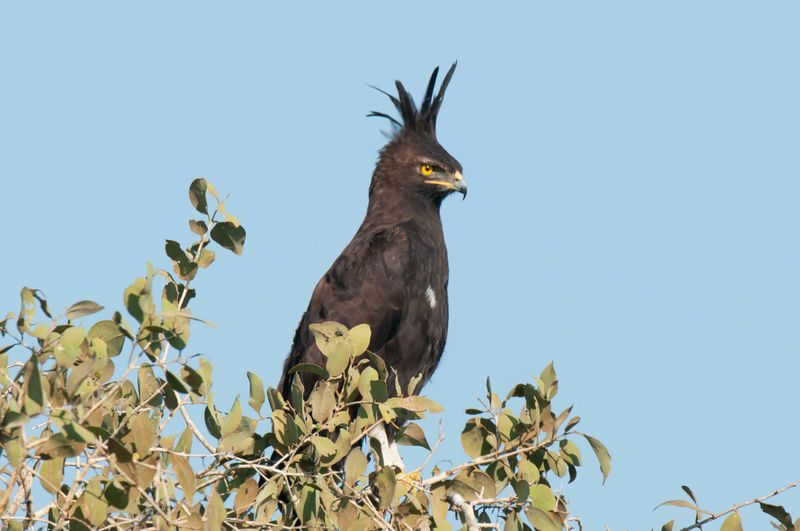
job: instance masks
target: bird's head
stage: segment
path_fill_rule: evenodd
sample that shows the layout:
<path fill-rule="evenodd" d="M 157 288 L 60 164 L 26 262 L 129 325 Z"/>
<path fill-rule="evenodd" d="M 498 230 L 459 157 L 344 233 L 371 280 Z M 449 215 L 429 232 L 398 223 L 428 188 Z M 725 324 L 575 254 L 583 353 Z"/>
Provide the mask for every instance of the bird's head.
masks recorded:
<path fill-rule="evenodd" d="M 466 198 L 467 187 L 462 175 L 462 165 L 440 145 L 436 137 L 436 120 L 445 92 L 457 65 L 453 63 L 434 98 L 434 92 L 438 71 L 438 66 L 432 73 L 421 107 L 417 108 L 411 96 L 400 82 L 396 81 L 397 97 L 380 90 L 389 97 L 400 114 L 401 121 L 385 113 L 373 111 L 367 116 L 377 116 L 389 119 L 396 129 L 390 141 L 381 151 L 371 187 L 371 194 L 386 187 L 406 193 L 428 198 L 438 205 L 445 197 L 454 192 L 459 192 Z"/>

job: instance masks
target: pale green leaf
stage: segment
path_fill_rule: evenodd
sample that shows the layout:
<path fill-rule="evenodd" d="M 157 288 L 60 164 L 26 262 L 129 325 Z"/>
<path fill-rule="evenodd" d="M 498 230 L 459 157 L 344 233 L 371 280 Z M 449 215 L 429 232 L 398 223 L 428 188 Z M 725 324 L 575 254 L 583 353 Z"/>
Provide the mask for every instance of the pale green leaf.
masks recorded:
<path fill-rule="evenodd" d="M 89 340 L 100 339 L 106 342 L 107 354 L 110 358 L 119 355 L 124 345 L 125 335 L 119 325 L 110 320 L 104 320 L 96 323 L 91 327 L 87 335 Z"/>
<path fill-rule="evenodd" d="M 546 512 L 555 510 L 557 501 L 549 486 L 542 484 L 536 484 L 530 487 L 530 496 L 534 507 Z"/>
<path fill-rule="evenodd" d="M 354 447 L 347 456 L 344 467 L 345 469 L 345 481 L 348 485 L 353 486 L 359 477 L 364 474 L 368 463 L 366 457 L 359 447 Z"/>
<path fill-rule="evenodd" d="M 358 356 L 365 352 L 369 345 L 371 337 L 371 330 L 369 324 L 361 324 L 354 327 L 349 330 L 348 337 L 353 349 L 353 356 Z"/>
<path fill-rule="evenodd" d="M 605 482 L 611 471 L 611 457 L 606 447 L 598 440 L 593 437 L 586 435 L 584 435 L 598 459 L 603 477 L 603 482 Z"/>
<path fill-rule="evenodd" d="M 737 510 L 735 511 L 723 521 L 720 531 L 743 531 L 743 528 L 740 515 Z"/>
<path fill-rule="evenodd" d="M 68 320 L 73 320 L 96 313 L 104 309 L 104 307 L 93 301 L 87 300 L 82 300 L 71 305 L 67 310 L 65 315 Z"/>
<path fill-rule="evenodd" d="M 254 373 L 248 371 L 247 375 L 250 387 L 250 397 L 248 403 L 256 412 L 260 414 L 260 410 L 265 400 L 265 394 L 263 382 L 259 376 Z"/>
<path fill-rule="evenodd" d="M 64 478 L 64 457 L 58 457 L 54 459 L 47 459 L 42 461 L 42 467 L 39 471 L 39 481 L 44 489 L 51 494 L 54 494 L 61 489 L 61 482 Z"/>
<path fill-rule="evenodd" d="M 204 531 L 218 531 L 222 529 L 222 524 L 226 517 L 226 511 L 223 502 L 216 489 L 211 489 L 211 493 L 209 499 L 206 510 L 206 519 L 204 523 Z"/>
<path fill-rule="evenodd" d="M 373 487 L 378 499 L 378 509 L 383 512 L 390 506 L 394 498 L 396 487 L 396 478 L 394 470 L 390 467 L 383 467 L 377 474 L 373 483 Z"/>
<path fill-rule="evenodd" d="M 248 510 L 255 500 L 258 492 L 258 485 L 255 479 L 249 478 L 243 482 L 241 486 L 237 490 L 234 502 L 234 511 L 238 516 Z"/>
<path fill-rule="evenodd" d="M 232 434 L 238 429 L 242 419 L 242 413 L 239 399 L 238 396 L 235 400 L 230 412 L 223 420 L 220 427 L 222 436 L 226 437 Z"/>
<path fill-rule="evenodd" d="M 186 500 L 187 500 L 190 504 L 196 489 L 196 480 L 194 472 L 191 467 L 186 458 L 182 456 L 173 454 L 169 457 L 172 460 L 173 468 Z"/>

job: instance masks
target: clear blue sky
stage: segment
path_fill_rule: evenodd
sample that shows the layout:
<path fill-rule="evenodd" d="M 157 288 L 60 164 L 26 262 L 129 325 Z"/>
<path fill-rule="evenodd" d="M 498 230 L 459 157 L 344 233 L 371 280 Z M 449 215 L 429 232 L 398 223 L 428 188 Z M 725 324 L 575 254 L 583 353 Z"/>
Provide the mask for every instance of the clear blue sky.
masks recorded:
<path fill-rule="evenodd" d="M 3 3 L 0 7 L 0 175 L 4 237 L 0 279 L 2 310 L 16 310 L 21 285 L 43 289 L 57 310 L 85 297 L 120 309 L 122 289 L 151 262 L 164 267 L 163 238 L 189 239 L 186 187 L 195 176 L 205 176 L 230 195 L 229 207 L 249 230 L 244 256 L 219 254 L 218 263 L 199 279 L 195 313 L 218 324 L 216 329 L 195 328 L 190 351 L 206 353 L 216 365 L 216 397 L 224 408 L 246 389 L 246 369 L 275 383 L 295 326 L 319 277 L 351 237 L 364 214 L 368 182 L 386 123 L 363 116 L 370 110 L 390 110 L 389 102 L 365 83 L 390 88 L 397 77 L 419 95 L 433 66 L 460 61 L 439 121 L 439 140 L 462 162 L 471 191 L 466 201 L 446 201 L 443 214 L 451 264 L 451 322 L 446 355 L 426 393 L 446 406 L 444 457 L 460 454 L 461 409 L 474 403 L 488 374 L 503 389 L 554 360 L 561 379 L 561 406 L 573 403 L 586 431 L 606 442 L 614 457 L 614 472 L 605 487 L 593 461 L 567 491 L 588 529 L 648 529 L 669 519 L 671 510 L 650 511 L 689 484 L 711 510 L 754 497 L 800 477 L 798 406 L 800 278 L 800 156 L 799 4 L 795 2 L 670 1 L 544 2 L 482 10 L 461 2 L 336 4 L 204 3 Z M 765 516 L 744 512 L 745 527 L 766 529 Z M 778 498 L 798 514 L 800 493 Z"/>

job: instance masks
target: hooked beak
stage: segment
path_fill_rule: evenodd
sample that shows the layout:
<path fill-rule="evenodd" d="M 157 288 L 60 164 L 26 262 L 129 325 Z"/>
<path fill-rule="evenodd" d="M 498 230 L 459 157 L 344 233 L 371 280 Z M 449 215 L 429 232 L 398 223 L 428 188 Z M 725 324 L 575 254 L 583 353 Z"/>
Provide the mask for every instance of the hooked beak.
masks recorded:
<path fill-rule="evenodd" d="M 453 177 L 454 184 L 455 186 L 454 190 L 462 194 L 462 200 L 466 198 L 468 189 L 467 185 L 460 171 L 456 171 Z"/>
<path fill-rule="evenodd" d="M 451 179 L 446 181 L 434 179 L 426 180 L 425 183 L 430 184 L 438 185 L 450 190 L 457 192 L 462 194 L 462 199 L 465 199 L 468 191 L 467 185 L 460 171 L 456 171 L 451 177 Z"/>

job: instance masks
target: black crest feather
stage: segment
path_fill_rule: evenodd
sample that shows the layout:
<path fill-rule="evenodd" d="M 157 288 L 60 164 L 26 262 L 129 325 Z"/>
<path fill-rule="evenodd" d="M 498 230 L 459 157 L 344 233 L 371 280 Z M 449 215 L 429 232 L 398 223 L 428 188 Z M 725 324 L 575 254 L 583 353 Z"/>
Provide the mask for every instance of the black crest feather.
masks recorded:
<path fill-rule="evenodd" d="M 444 78 L 434 98 L 434 91 L 440 67 L 435 68 L 430 78 L 421 107 L 418 109 L 412 97 L 400 81 L 396 81 L 397 97 L 379 88 L 370 85 L 370 87 L 386 95 L 390 99 L 400 115 L 402 123 L 396 119 L 385 113 L 373 111 L 366 115 L 370 117 L 376 116 L 388 119 L 399 128 L 399 132 L 408 131 L 435 136 L 436 124 L 437 117 L 443 101 L 445 93 L 458 63 L 453 63 Z"/>

